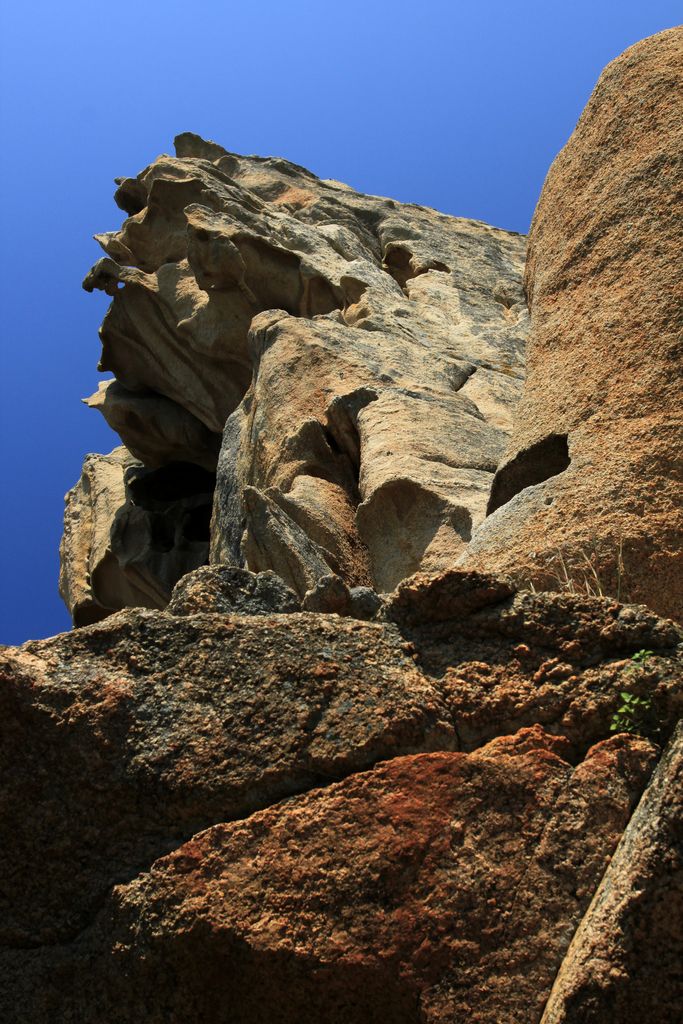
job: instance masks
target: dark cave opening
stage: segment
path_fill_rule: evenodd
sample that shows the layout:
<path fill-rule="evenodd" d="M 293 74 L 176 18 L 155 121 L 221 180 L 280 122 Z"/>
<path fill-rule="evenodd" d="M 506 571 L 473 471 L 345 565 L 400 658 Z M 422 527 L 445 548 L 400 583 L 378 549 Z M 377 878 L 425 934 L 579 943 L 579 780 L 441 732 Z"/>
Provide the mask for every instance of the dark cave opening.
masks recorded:
<path fill-rule="evenodd" d="M 156 510 L 163 505 L 200 495 L 208 494 L 210 503 L 217 479 L 215 474 L 193 463 L 185 462 L 171 462 L 160 468 L 153 470 L 132 470 L 127 479 L 129 492 L 135 504 L 145 509 Z"/>

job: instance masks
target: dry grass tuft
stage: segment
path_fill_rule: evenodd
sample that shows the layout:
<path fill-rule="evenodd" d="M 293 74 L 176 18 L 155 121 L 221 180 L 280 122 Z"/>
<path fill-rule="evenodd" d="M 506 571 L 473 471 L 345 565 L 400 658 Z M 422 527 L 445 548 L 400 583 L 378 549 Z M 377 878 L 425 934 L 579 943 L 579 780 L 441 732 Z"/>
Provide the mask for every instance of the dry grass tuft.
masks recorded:
<path fill-rule="evenodd" d="M 623 537 L 612 541 L 593 541 L 589 548 L 569 553 L 559 548 L 538 565 L 537 580 L 544 579 L 541 589 L 594 597 L 613 598 L 620 602 L 628 601 L 626 590 L 627 579 L 624 558 L 624 548 Z M 538 592 L 539 587 L 531 579 L 527 585 L 532 592 Z"/>

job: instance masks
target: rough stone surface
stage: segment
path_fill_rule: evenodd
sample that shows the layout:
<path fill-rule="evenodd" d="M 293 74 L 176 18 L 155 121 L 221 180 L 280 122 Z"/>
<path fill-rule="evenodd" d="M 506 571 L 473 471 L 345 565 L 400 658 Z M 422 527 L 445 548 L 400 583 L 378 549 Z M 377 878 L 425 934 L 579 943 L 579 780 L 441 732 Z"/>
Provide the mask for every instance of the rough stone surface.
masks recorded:
<path fill-rule="evenodd" d="M 390 627 L 316 615 L 227 616 L 219 614 L 177 617 L 151 611 L 123 611 L 92 627 L 7 651 L 2 659 L 1 770 L 4 789 L 3 824 L 12 840 L 0 848 L 0 944 L 31 946 L 64 940 L 80 930 L 113 883 L 127 881 L 158 857 L 208 825 L 246 815 L 289 794 L 342 777 L 397 753 L 455 746 L 455 733 L 436 691 L 417 670 L 398 633 Z"/>
<path fill-rule="evenodd" d="M 319 579 L 314 588 L 306 592 L 302 604 L 303 610 L 344 615 L 349 614 L 351 606 L 351 593 L 349 589 L 340 577 L 330 574 Z"/>
<path fill-rule="evenodd" d="M 181 1024 L 454 1024 L 627 1024 L 672 1021 L 683 998 L 677 979 L 681 942 L 681 628 L 659 614 L 682 614 L 675 548 L 680 541 L 680 287 L 683 30 L 670 30 L 633 48 L 607 68 L 571 140 L 551 168 L 533 224 L 523 290 L 524 238 L 486 225 L 359 193 L 282 160 L 240 157 L 188 133 L 135 178 L 119 179 L 116 200 L 128 216 L 120 231 L 98 236 L 106 253 L 84 281 L 113 297 L 102 327 L 102 369 L 115 374 L 90 398 L 127 446 L 86 460 L 81 481 L 67 497 L 60 586 L 78 631 L 0 652 L 0 1019 L 9 1024 Z M 529 380 L 512 428 L 524 370 L 528 296 L 534 317 Z M 642 801 L 640 796 L 664 747 L 666 752 Z"/>
<path fill-rule="evenodd" d="M 197 613 L 221 613 L 263 615 L 274 613 L 288 613 L 300 610 L 300 603 L 294 594 L 274 572 L 266 572 L 255 574 L 243 569 L 227 566 L 204 566 L 184 576 L 174 588 L 167 610 L 172 615 L 189 615 Z"/>
<path fill-rule="evenodd" d="M 590 906 L 575 935 L 556 979 L 541 1024 L 641 1024 L 670 1024 L 680 1016 L 683 997 L 683 722 L 675 735 L 626 830 Z"/>
<path fill-rule="evenodd" d="M 532 223 L 525 279 L 532 320 L 528 354 L 528 376 L 508 452 L 496 475 L 487 519 L 464 556 L 464 564 L 496 572 L 501 570 L 540 587 L 595 587 L 594 569 L 603 589 L 680 620 L 683 616 L 683 486 L 683 385 L 681 339 L 683 332 L 681 269 L 683 262 L 683 30 L 680 26 L 640 42 L 607 66 L 571 138 L 551 167 Z"/>
<path fill-rule="evenodd" d="M 289 598 L 273 577 L 236 577 L 235 570 L 211 567 L 200 570 L 177 589 L 183 615 L 127 610 L 87 629 L 6 651 L 3 660 L 2 754 L 12 840 L 1 875 L 8 886 L 2 919 L 12 941 L 48 941 L 73 929 L 112 882 L 130 877 L 148 861 L 210 823 L 241 815 L 291 793 L 414 749 L 473 749 L 495 736 L 539 723 L 562 739 L 574 759 L 608 733 L 621 691 L 628 690 L 651 701 L 665 740 L 683 705 L 683 678 L 675 654 L 681 631 L 643 609 L 556 595 L 501 595 L 490 579 L 454 572 L 443 578 L 419 577 L 403 585 L 381 613 L 398 621 L 367 623 L 333 614 L 253 614 L 254 607 Z M 213 607 L 227 599 L 251 614 L 191 614 L 193 602 L 207 592 Z M 639 666 L 629 656 L 644 647 L 656 652 Z M 26 903 L 15 898 L 33 885 L 33 897 Z"/>
<path fill-rule="evenodd" d="M 90 455 L 86 457 L 80 482 L 66 495 L 65 524 L 60 550 L 60 592 L 77 626 L 93 623 L 122 608 L 130 606 L 161 608 L 167 604 L 174 585 L 184 574 L 208 561 L 209 543 L 209 524 L 214 483 L 214 476 L 194 463 L 171 463 L 155 471 L 146 469 L 122 446 L 107 455 Z"/>
<path fill-rule="evenodd" d="M 522 290 L 524 237 L 473 221 L 447 216 L 426 208 L 361 194 L 282 160 L 241 157 L 186 133 L 176 139 L 176 157 L 161 156 L 135 179 L 121 179 L 115 200 L 129 216 L 120 231 L 96 236 L 108 255 L 90 271 L 83 286 L 108 292 L 113 301 L 103 323 L 101 368 L 116 376 L 89 399 L 148 468 L 180 460 L 214 468 L 216 434 L 224 431 L 212 531 L 212 562 L 277 572 L 301 599 L 323 575 L 338 574 L 349 587 L 366 586 L 385 592 L 419 568 L 437 571 L 453 563 L 483 517 L 494 471 L 503 452 L 524 373 L 524 344 L 529 323 Z"/>
<path fill-rule="evenodd" d="M 24 986 L 5 1020 L 51 1021 L 57 1008 L 63 1021 L 165 1022 L 186 1019 L 224 1024 L 271 1021 L 286 1024 L 308 1020 L 337 1024 L 445 1024 L 462 1018 L 498 1024 L 502 1021 L 537 1022 L 563 954 L 648 777 L 656 752 L 646 740 L 622 736 L 600 743 L 576 769 L 562 757 L 563 743 L 535 728 L 492 743 L 475 754 L 437 753 L 405 757 L 256 813 L 246 821 L 213 826 L 156 863 L 149 872 L 113 891 L 92 928 L 72 945 L 29 955 L 31 984 Z"/>
<path fill-rule="evenodd" d="M 567 739 L 574 756 L 581 756 L 589 745 L 608 734 L 623 691 L 645 699 L 652 710 L 652 722 L 660 742 L 664 741 L 683 712 L 683 666 L 679 654 L 683 633 L 673 622 L 662 620 L 644 607 L 622 606 L 613 600 L 558 594 L 511 593 L 508 583 L 472 572 L 452 571 L 439 577 L 420 575 L 404 582 L 388 599 L 381 614 L 397 623 L 403 635 L 413 643 L 418 667 L 436 682 L 448 706 L 461 749 L 470 750 L 495 737 L 537 723 Z M 643 661 L 632 659 L 642 651 L 648 652 Z"/>
<path fill-rule="evenodd" d="M 122 446 L 107 455 L 90 455 L 86 457 L 80 481 L 65 497 L 64 531 L 60 548 L 60 592 L 73 618 L 75 625 L 84 625 L 96 621 L 117 607 L 149 603 L 148 596 L 139 592 L 125 577 L 111 549 L 111 531 L 116 514 L 125 504 L 127 499 L 124 477 L 126 469 L 136 464 L 134 457 Z"/>
<path fill-rule="evenodd" d="M 155 393 L 129 392 L 116 379 L 101 382 L 96 393 L 84 400 L 85 404 L 100 411 L 111 428 L 116 431 L 131 454 L 149 468 L 159 468 L 169 462 L 193 462 L 215 473 L 221 439 L 220 434 L 213 433 L 182 407 Z"/>

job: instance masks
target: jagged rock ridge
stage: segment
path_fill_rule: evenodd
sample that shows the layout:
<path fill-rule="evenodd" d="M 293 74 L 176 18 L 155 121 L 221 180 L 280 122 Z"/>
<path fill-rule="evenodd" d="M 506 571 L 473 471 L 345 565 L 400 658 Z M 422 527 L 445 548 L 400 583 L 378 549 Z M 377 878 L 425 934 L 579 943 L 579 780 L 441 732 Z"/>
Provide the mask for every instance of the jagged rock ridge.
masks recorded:
<path fill-rule="evenodd" d="M 115 200 L 129 215 L 120 231 L 96 236 L 108 254 L 87 276 L 84 287 L 105 289 L 114 299 L 103 323 L 101 369 L 116 373 L 86 402 L 103 413 L 129 450 L 148 469 L 189 462 L 218 473 L 211 534 L 211 562 L 277 572 L 301 597 L 323 576 L 334 573 L 348 585 L 388 591 L 417 569 L 445 569 L 460 553 L 483 518 L 494 471 L 504 451 L 522 381 L 528 317 L 522 291 L 524 237 L 424 208 L 360 194 L 282 160 L 239 157 L 187 133 L 176 140 L 176 157 L 161 156 L 135 179 L 121 179 Z M 163 575 L 153 599 L 131 601 L 126 557 L 109 558 L 109 581 L 119 566 L 121 595 L 99 587 L 101 552 L 97 543 L 77 559 L 72 553 L 74 529 L 65 538 L 63 594 L 80 623 L 135 602 L 161 608 L 168 599 L 168 577 Z M 111 512 L 85 503 L 82 488 L 69 498 L 70 518 L 95 518 L 97 535 L 110 529 Z M 179 579 L 188 562 L 175 541 L 163 569 L 176 560 Z M 158 558 L 151 538 L 149 576 L 155 576 Z M 89 562 L 90 579 L 84 582 L 83 561 Z"/>

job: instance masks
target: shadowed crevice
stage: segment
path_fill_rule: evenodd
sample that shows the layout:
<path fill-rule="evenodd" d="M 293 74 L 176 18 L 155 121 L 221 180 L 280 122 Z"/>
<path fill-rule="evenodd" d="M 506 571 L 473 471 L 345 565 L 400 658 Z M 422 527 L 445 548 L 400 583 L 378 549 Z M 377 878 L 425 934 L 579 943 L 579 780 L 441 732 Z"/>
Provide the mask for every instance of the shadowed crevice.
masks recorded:
<path fill-rule="evenodd" d="M 568 449 L 568 439 L 566 434 L 552 434 L 516 455 L 514 459 L 499 469 L 494 478 L 487 508 L 487 516 L 506 504 L 525 488 L 541 483 L 567 469 L 571 461 Z"/>

